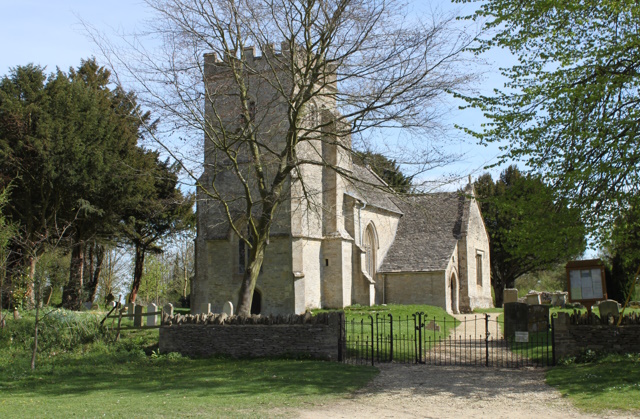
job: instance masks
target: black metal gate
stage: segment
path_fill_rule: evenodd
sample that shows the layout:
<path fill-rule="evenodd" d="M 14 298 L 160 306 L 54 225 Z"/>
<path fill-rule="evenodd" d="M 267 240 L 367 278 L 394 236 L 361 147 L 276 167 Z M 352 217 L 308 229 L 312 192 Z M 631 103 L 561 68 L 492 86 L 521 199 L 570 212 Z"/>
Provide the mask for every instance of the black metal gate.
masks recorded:
<path fill-rule="evenodd" d="M 384 315 L 378 314 L 357 320 L 344 320 L 340 351 L 345 363 L 370 364 L 389 362 L 417 364 L 448 365 L 470 365 L 513 368 L 528 366 L 547 366 L 555 364 L 552 326 L 540 331 L 530 332 L 516 332 L 514 336 L 503 337 L 502 332 L 503 326 L 496 313 L 469 316 L 465 316 L 464 320 L 454 320 L 426 318 L 423 312 L 402 318 L 395 318 L 390 314 Z"/>

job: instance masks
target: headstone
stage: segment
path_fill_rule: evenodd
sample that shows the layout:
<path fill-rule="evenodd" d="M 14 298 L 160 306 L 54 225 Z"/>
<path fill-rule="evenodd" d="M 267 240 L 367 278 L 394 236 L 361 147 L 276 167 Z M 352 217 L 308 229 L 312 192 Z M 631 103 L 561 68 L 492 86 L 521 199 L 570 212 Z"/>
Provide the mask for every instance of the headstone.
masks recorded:
<path fill-rule="evenodd" d="M 523 332 L 528 330 L 528 306 L 526 303 L 514 302 L 504 304 L 504 317 L 505 337 L 512 338 L 515 334 L 516 331 Z"/>
<path fill-rule="evenodd" d="M 549 305 L 529 305 L 528 310 L 528 332 L 540 332 L 547 331 L 549 327 Z"/>
<path fill-rule="evenodd" d="M 163 308 L 164 314 L 168 315 L 169 316 L 173 316 L 174 307 L 173 306 L 171 303 L 167 303 Z"/>
<path fill-rule="evenodd" d="M 91 310 L 93 303 L 91 302 L 85 302 L 83 303 L 82 304 L 82 309 L 85 310 Z"/>
<path fill-rule="evenodd" d="M 233 316 L 234 310 L 233 303 L 229 301 L 227 301 L 223 306 L 223 313 L 227 314 L 228 317 Z"/>
<path fill-rule="evenodd" d="M 201 306 L 201 313 L 207 314 L 211 312 L 211 304 L 209 303 L 203 303 Z"/>
<path fill-rule="evenodd" d="M 600 302 L 599 306 L 600 316 L 602 318 L 606 318 L 610 315 L 615 317 L 619 316 L 619 309 L 617 301 L 613 300 L 605 300 Z"/>
<path fill-rule="evenodd" d="M 153 314 L 155 315 L 147 315 L 147 326 L 156 326 L 157 324 L 157 315 Z M 148 305 L 147 309 L 147 313 L 157 312 L 157 305 L 153 303 L 152 303 Z"/>
<path fill-rule="evenodd" d="M 107 303 L 107 307 L 109 310 L 116 306 L 117 303 L 115 301 L 111 301 Z"/>
<path fill-rule="evenodd" d="M 126 314 L 132 315 L 134 314 L 135 304 L 133 303 L 129 303 L 125 305 L 126 310 Z"/>
<path fill-rule="evenodd" d="M 427 325 L 426 323 L 425 330 L 440 332 L 440 326 L 433 320 L 431 320 Z"/>
<path fill-rule="evenodd" d="M 529 293 L 531 294 L 527 294 L 526 297 L 527 304 L 532 305 L 537 305 L 541 304 L 540 294 L 538 293 Z"/>
<path fill-rule="evenodd" d="M 509 288 L 505 288 L 503 294 L 503 303 L 510 303 L 517 302 L 518 297 L 517 296 L 517 289 Z"/>
<path fill-rule="evenodd" d="M 140 305 L 136 305 L 134 309 L 134 327 L 141 327 L 142 325 L 142 319 L 143 309 L 144 307 Z"/>
<path fill-rule="evenodd" d="M 13 316 L 14 320 L 19 320 L 21 317 L 18 311 L 18 309 L 19 308 L 15 307 L 13 312 Z"/>

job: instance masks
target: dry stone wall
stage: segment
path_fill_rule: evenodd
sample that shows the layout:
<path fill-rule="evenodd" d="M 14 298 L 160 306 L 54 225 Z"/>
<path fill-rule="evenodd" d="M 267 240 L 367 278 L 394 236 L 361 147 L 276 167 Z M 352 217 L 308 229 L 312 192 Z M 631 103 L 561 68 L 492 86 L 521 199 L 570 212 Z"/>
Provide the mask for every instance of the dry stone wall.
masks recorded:
<path fill-rule="evenodd" d="M 559 313 L 554 323 L 554 338 L 555 352 L 558 359 L 568 356 L 574 356 L 583 351 L 588 350 L 623 353 L 637 353 L 640 347 L 640 319 L 637 315 L 625 316 L 621 326 L 616 327 L 616 319 L 609 317 L 609 319 L 601 319 L 595 316 L 589 317 L 585 315 L 581 316 L 571 315 L 567 313 Z"/>
<path fill-rule="evenodd" d="M 313 317 L 309 312 L 304 315 L 258 316 L 243 317 L 212 313 L 189 316 L 165 316 L 159 335 L 159 349 L 161 353 L 177 352 L 187 356 L 202 356 L 223 355 L 239 357 L 300 356 L 335 361 L 340 358 L 339 343 L 344 341 L 341 337 L 344 314 L 340 312 L 323 313 Z"/>

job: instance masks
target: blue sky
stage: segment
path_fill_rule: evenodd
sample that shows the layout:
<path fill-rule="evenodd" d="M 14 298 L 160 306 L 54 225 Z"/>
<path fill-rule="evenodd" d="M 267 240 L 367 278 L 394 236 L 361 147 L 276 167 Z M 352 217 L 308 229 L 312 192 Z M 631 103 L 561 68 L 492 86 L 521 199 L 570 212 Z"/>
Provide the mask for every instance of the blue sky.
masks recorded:
<path fill-rule="evenodd" d="M 46 66 L 48 71 L 53 72 L 58 67 L 65 71 L 78 65 L 81 59 L 94 55 L 100 59 L 99 51 L 85 35 L 80 19 L 106 33 L 116 29 L 128 31 L 145 26 L 143 22 L 151 16 L 144 3 L 134 0 L 111 0 L 107 2 L 100 2 L 93 0 L 0 0 L 2 13 L 0 20 L 0 75 L 6 75 L 11 67 L 33 63 Z M 497 146 L 483 147 L 459 131 L 452 130 L 446 148 L 453 153 L 461 153 L 465 155 L 458 163 L 428 175 L 432 177 L 454 174 L 465 180 L 470 173 L 474 178 L 484 172 L 483 166 L 493 163 L 499 152 Z M 504 58 L 499 52 L 487 57 L 490 65 L 485 68 L 486 78 L 478 86 L 484 93 L 495 87 L 501 87 L 502 81 L 498 75 L 496 62 L 505 62 Z M 453 110 L 443 124 L 463 123 L 472 127 L 478 127 L 484 118 L 478 112 Z M 438 8 L 449 11 L 453 6 L 447 2 L 435 2 L 429 5 L 422 0 L 413 0 L 415 9 Z M 460 183 L 447 186 L 447 189 L 457 188 Z"/>

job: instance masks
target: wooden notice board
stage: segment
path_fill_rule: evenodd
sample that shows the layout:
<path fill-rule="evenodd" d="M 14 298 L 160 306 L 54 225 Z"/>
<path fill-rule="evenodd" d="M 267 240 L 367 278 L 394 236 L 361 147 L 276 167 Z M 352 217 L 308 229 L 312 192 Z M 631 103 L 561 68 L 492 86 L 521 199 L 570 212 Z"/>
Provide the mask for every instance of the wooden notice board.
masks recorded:
<path fill-rule="evenodd" d="M 589 309 L 595 302 L 607 299 L 604 265 L 600 259 L 592 259 L 568 262 L 566 266 L 568 298 L 570 302 L 579 302 Z"/>

